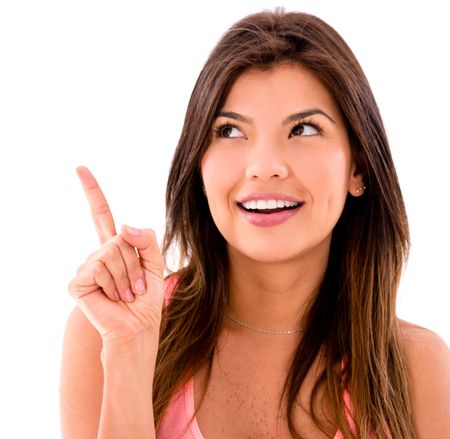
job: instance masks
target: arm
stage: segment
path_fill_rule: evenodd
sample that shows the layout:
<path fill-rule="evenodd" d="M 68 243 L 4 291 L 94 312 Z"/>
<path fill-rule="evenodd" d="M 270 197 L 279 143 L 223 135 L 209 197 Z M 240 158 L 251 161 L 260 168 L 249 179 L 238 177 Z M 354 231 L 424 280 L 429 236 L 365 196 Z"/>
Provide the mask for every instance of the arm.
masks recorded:
<path fill-rule="evenodd" d="M 102 346 L 102 341 L 99 333 L 86 317 L 77 305 L 71 313 L 67 322 L 64 337 L 60 383 L 60 415 L 62 439 L 93 439 L 97 438 L 102 399 L 103 385 L 103 369 L 100 357 Z"/>
<path fill-rule="evenodd" d="M 155 439 L 152 394 L 153 380 L 158 344 L 159 334 L 152 331 L 143 334 L 129 342 L 121 344 L 107 343 L 103 348 L 101 356 L 104 374 L 104 386 L 98 438 L 113 438 Z"/>
<path fill-rule="evenodd" d="M 152 386 L 158 338 L 148 334 L 127 344 L 119 345 L 110 344 L 104 347 L 99 333 L 79 308 L 75 307 L 69 317 L 65 330 L 60 386 L 60 407 L 62 439 L 127 438 L 155 438 L 154 430 L 152 400 Z"/>
<path fill-rule="evenodd" d="M 77 171 L 88 199 L 101 244 L 100 249 L 88 257 L 86 262 L 79 267 L 76 275 L 69 284 L 69 291 L 78 304 L 70 318 L 65 332 L 61 385 L 61 419 L 64 438 L 151 438 L 155 437 L 153 421 L 152 392 L 153 376 L 158 346 L 159 330 L 164 293 L 164 262 L 157 243 L 155 233 L 150 229 L 139 229 L 123 226 L 121 234 L 117 234 L 113 218 L 104 195 L 94 177 L 87 168 L 79 167 Z"/>
<path fill-rule="evenodd" d="M 443 340 L 437 335 L 431 331 L 402 321 L 402 331 L 404 339 L 410 380 L 414 421 L 419 439 L 450 438 L 450 350 Z"/>

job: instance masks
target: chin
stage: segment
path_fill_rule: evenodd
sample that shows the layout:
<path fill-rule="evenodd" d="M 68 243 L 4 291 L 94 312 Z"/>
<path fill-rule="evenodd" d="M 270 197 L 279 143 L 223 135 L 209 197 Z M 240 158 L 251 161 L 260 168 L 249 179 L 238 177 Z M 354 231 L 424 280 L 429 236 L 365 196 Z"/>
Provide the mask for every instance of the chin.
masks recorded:
<path fill-rule="evenodd" d="M 303 258 L 308 256 L 312 249 L 310 246 L 298 246 L 295 248 L 278 245 L 259 245 L 252 247 L 233 247 L 229 245 L 229 251 L 235 259 L 246 259 L 250 261 L 266 264 L 275 264 L 291 262 L 297 260 L 299 261 Z"/>

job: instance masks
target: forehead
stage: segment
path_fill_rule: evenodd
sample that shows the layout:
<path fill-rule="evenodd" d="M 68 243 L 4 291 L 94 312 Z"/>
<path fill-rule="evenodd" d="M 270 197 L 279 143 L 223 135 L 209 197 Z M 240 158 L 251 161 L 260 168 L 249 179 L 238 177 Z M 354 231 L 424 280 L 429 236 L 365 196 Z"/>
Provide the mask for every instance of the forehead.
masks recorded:
<path fill-rule="evenodd" d="M 337 117 L 339 113 L 339 108 L 332 95 L 312 71 L 297 63 L 284 63 L 269 69 L 263 69 L 253 68 L 246 71 L 239 76 L 231 88 L 225 101 L 223 108 L 227 110 L 239 109 L 243 112 L 246 107 L 249 111 L 264 110 L 279 111 L 286 112 L 318 107 L 326 109 L 331 112 Z"/>

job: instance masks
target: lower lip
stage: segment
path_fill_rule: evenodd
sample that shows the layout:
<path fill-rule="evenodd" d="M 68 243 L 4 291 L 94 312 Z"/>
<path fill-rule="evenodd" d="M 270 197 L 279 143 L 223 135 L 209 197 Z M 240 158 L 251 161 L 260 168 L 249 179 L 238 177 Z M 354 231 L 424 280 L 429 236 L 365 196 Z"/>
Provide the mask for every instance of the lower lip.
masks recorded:
<path fill-rule="evenodd" d="M 239 210 L 243 213 L 245 217 L 251 224 L 262 227 L 270 227 L 278 225 L 286 221 L 292 217 L 292 216 L 296 215 L 303 205 L 300 205 L 298 208 L 292 209 L 267 214 L 265 213 L 257 213 L 249 212 L 239 206 Z"/>

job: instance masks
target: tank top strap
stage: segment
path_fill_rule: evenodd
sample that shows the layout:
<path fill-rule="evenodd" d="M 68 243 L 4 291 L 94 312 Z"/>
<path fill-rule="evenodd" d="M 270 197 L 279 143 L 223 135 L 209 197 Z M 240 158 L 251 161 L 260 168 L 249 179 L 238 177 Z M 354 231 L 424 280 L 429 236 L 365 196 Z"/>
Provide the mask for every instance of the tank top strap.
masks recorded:
<path fill-rule="evenodd" d="M 347 359 L 343 358 L 341 360 L 341 373 L 342 377 L 343 395 L 344 409 L 348 424 L 352 433 L 356 434 L 357 431 L 356 426 L 354 412 L 354 407 L 347 387 L 346 386 L 346 371 L 345 373 Z"/>
<path fill-rule="evenodd" d="M 179 279 L 177 275 L 175 274 L 171 274 L 164 279 L 164 290 L 165 288 L 164 296 L 164 307 L 165 307 L 169 304 L 172 297 L 176 289 Z"/>

